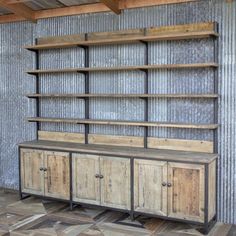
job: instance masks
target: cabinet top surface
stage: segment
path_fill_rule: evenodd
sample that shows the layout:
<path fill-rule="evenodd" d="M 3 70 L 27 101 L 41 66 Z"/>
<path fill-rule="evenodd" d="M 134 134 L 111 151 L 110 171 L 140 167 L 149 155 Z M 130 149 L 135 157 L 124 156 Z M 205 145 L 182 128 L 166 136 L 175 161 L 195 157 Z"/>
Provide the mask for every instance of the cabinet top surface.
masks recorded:
<path fill-rule="evenodd" d="M 21 147 L 50 150 L 65 151 L 84 153 L 91 154 L 106 155 L 126 157 L 131 157 L 145 159 L 153 159 L 169 161 L 176 161 L 198 163 L 210 163 L 218 157 L 218 154 L 211 154 L 191 152 L 180 151 L 164 150 L 151 149 L 137 148 L 110 146 L 104 145 L 86 144 L 82 144 L 62 142 L 49 141 L 39 140 L 30 141 L 21 143 L 18 145 Z"/>

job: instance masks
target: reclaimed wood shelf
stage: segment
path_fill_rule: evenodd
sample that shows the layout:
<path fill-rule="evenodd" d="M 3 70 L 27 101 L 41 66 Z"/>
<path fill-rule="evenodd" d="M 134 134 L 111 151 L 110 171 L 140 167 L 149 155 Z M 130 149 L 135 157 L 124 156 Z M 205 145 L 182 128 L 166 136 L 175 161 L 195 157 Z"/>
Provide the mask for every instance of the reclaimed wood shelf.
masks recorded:
<path fill-rule="evenodd" d="M 174 128 L 198 129 L 208 129 L 213 130 L 218 128 L 218 124 L 198 124 L 178 123 L 159 122 L 145 121 L 135 121 L 115 120 L 110 120 L 90 119 L 79 119 L 59 118 L 53 118 L 37 117 L 28 118 L 29 123 L 30 122 L 39 122 L 60 123 L 64 123 L 81 124 L 85 124 L 106 125 L 119 125 L 132 126 L 153 127 Z"/>
<path fill-rule="evenodd" d="M 153 65 L 149 65 L 133 66 L 129 66 L 109 67 L 90 67 L 74 68 L 56 69 L 36 70 L 27 71 L 28 74 L 36 75 L 38 74 L 57 73 L 65 73 L 82 72 L 80 73 L 89 72 L 109 71 L 117 71 L 136 70 L 141 70 L 160 69 L 177 69 L 206 68 L 217 68 L 218 64 L 213 62 L 210 62 L 206 63 L 202 63 L 182 64 L 173 64 Z"/>
<path fill-rule="evenodd" d="M 91 94 L 27 94 L 26 96 L 29 98 L 210 98 L 218 98 L 218 94 L 93 94 L 89 93 Z"/>
<path fill-rule="evenodd" d="M 65 42 L 66 43 L 53 43 L 44 45 L 26 46 L 25 49 L 32 50 L 41 50 L 52 49 L 65 48 L 69 48 L 81 46 L 105 45 L 118 44 L 125 44 L 132 43 L 145 42 L 171 40 L 176 40 L 193 39 L 208 38 L 213 36 L 216 37 L 219 35 L 214 31 L 207 31 L 203 32 L 199 31 L 200 32 L 186 32 L 173 34 L 167 34 L 151 36 L 139 36 L 119 38 L 110 38 L 99 40 L 87 40 L 69 43 Z"/>

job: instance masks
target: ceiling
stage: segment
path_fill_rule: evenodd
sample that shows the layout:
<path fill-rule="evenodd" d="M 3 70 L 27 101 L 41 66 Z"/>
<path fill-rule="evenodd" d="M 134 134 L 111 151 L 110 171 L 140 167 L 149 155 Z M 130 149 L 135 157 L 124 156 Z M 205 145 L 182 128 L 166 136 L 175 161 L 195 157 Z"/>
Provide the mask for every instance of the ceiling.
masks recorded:
<path fill-rule="evenodd" d="M 199 1 L 197 0 L 137 0 L 0 0 L 0 23 L 3 23 L 16 21 L 29 20 L 36 23 L 38 19 L 63 16 L 83 14 L 99 12 L 106 12 L 111 11 L 116 14 L 120 14 L 122 10 L 126 9 L 159 5 L 168 4 L 175 4 L 179 3 L 188 2 Z"/>

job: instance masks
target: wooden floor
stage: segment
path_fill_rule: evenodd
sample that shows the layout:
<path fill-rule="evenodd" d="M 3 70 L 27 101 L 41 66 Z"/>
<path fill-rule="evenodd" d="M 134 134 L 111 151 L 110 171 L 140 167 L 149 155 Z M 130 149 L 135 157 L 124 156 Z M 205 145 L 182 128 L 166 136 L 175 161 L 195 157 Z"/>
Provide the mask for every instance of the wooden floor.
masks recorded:
<path fill-rule="evenodd" d="M 52 236 L 57 235 L 62 236 L 66 235 L 71 236 L 128 236 L 145 236 L 149 235 L 170 236 L 190 236 L 201 235 L 197 228 L 193 226 L 185 224 L 170 222 L 152 218 L 138 217 L 135 222 L 131 222 L 128 215 L 118 212 L 86 208 L 80 207 L 76 207 L 73 211 L 69 211 L 67 204 L 57 202 L 43 201 L 39 199 L 31 197 L 23 201 L 19 201 L 17 193 L 0 189 L 0 235 L 4 235 L 21 236 L 25 235 L 32 236 Z M 214 236 L 231 236 L 236 235 L 236 226 L 235 226 L 218 223 L 212 230 L 209 235 Z"/>

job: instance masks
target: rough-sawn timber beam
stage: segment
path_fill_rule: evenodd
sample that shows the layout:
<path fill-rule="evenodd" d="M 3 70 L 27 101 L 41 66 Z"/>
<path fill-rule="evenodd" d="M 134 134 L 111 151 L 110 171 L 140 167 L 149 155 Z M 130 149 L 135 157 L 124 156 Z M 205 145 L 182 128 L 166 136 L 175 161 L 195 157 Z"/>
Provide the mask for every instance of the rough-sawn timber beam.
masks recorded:
<path fill-rule="evenodd" d="M 107 6 L 102 3 L 94 3 L 96 4 L 91 4 L 75 6 L 67 7 L 52 9 L 36 11 L 34 13 L 34 20 L 55 17 L 67 16 L 84 14 L 93 13 L 105 12 L 109 12 L 111 10 Z M 119 5 L 120 10 L 127 9 L 155 6 L 159 5 L 172 4 L 191 2 L 199 1 L 197 0 L 143 0 L 120 0 Z M 14 14 L 7 14 L 9 15 L 4 15 L 0 16 L 0 23 L 4 23 L 20 21 L 25 20 L 26 17 L 21 16 Z M 11 5 L 15 6 L 15 4 L 8 4 Z"/>
<path fill-rule="evenodd" d="M 35 11 L 34 11 L 29 7 L 25 5 L 25 4 L 21 2 L 13 4 L 9 4 L 8 1 L 9 0 L 0 0 L 0 7 L 2 7 L 14 13 L 13 17 L 13 21 L 14 21 L 18 18 L 15 16 L 18 16 L 21 20 L 23 19 L 32 21 L 32 22 L 36 23 L 38 21 L 35 18 Z M 6 15 L 9 17 L 6 19 L 12 19 L 8 16 L 10 15 Z M 3 17 L 5 17 L 4 15 Z M 1 19 L 0 21 L 1 23 Z"/>
<path fill-rule="evenodd" d="M 101 2 L 107 6 L 112 11 L 117 14 L 120 14 L 121 12 L 121 10 L 119 8 L 119 0 L 100 0 L 100 2 Z"/>

